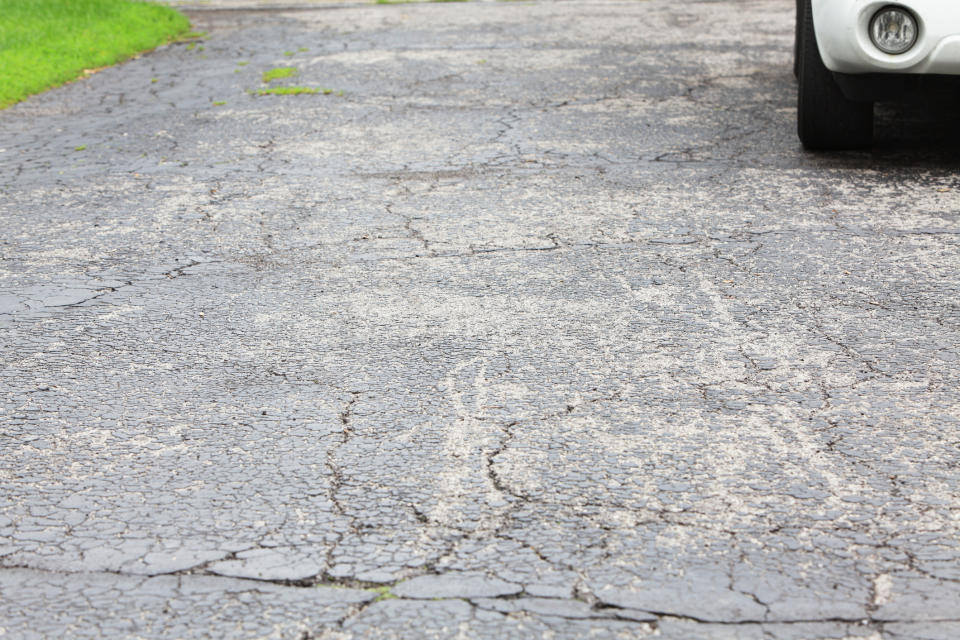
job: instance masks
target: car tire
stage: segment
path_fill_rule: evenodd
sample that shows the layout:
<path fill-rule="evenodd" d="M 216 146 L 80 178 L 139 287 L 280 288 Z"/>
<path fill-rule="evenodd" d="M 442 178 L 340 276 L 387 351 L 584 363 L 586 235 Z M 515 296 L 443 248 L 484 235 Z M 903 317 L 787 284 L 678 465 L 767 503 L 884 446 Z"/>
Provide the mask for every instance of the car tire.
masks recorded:
<path fill-rule="evenodd" d="M 795 77 L 799 79 L 801 55 L 801 48 L 802 26 L 804 19 L 804 15 L 803 8 L 805 0 L 796 0 L 796 9 L 795 32 L 794 50 L 793 71 Z"/>
<path fill-rule="evenodd" d="M 839 150 L 869 147 L 872 143 L 873 131 L 873 103 L 849 100 L 841 91 L 832 74 L 823 63 L 816 40 L 810 0 L 802 0 L 802 19 L 799 24 L 798 53 L 799 62 L 798 77 L 798 135 L 804 147 L 811 150 Z"/>

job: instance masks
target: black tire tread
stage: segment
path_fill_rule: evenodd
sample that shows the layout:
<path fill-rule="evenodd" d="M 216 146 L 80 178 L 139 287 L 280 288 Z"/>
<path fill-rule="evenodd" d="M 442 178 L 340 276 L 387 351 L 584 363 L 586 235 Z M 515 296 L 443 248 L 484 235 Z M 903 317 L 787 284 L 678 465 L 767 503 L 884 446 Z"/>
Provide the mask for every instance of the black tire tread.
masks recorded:
<path fill-rule="evenodd" d="M 804 147 L 813 150 L 837 150 L 869 147 L 872 143 L 873 117 L 873 103 L 848 100 L 841 91 L 832 74 L 824 65 L 816 40 L 810 0 L 800 0 L 803 4 L 798 43 L 799 64 L 798 73 L 799 84 L 798 97 L 798 134 Z"/>
<path fill-rule="evenodd" d="M 804 18 L 803 7 L 803 0 L 795 0 L 796 8 L 795 33 L 793 71 L 795 78 L 799 78 L 801 59 L 801 48 L 802 26 Z"/>

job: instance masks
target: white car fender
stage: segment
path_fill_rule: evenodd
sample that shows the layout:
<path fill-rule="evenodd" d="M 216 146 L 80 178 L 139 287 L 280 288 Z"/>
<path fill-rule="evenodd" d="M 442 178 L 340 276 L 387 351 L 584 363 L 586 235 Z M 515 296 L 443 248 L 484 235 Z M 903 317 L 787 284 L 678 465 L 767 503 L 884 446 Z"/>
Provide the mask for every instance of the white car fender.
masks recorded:
<path fill-rule="evenodd" d="M 887 0 L 811 0 L 814 24 L 819 51 L 826 67 L 832 71 L 851 74 L 884 72 L 897 73 L 931 73 L 960 75 L 960 3 L 953 0 L 905 0 L 894 2 Z M 891 5 L 906 7 L 914 16 L 918 25 L 918 42 L 904 54 L 894 55 L 884 53 L 874 46 L 869 35 L 870 22 L 876 11 Z"/>

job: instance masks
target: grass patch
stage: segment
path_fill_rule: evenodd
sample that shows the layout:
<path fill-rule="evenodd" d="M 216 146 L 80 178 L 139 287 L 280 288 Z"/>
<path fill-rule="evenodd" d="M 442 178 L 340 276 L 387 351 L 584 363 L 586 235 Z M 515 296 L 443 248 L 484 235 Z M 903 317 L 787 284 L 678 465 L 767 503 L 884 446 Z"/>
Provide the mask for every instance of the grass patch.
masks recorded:
<path fill-rule="evenodd" d="M 333 92 L 333 90 L 307 87 L 274 87 L 276 88 L 261 89 L 256 92 L 257 96 L 276 95 L 291 95 L 314 94 L 322 93 L 327 95 Z"/>
<path fill-rule="evenodd" d="M 0 108 L 7 107 L 31 95 L 62 84 L 83 75 L 85 70 L 109 66 L 169 41 L 190 28 L 188 19 L 172 9 L 160 5 L 126 0 L 0 0 Z"/>
<path fill-rule="evenodd" d="M 293 76 L 299 71 L 294 67 L 279 67 L 263 72 L 262 76 L 262 80 L 264 83 L 268 83 L 274 80 L 286 78 Z"/>

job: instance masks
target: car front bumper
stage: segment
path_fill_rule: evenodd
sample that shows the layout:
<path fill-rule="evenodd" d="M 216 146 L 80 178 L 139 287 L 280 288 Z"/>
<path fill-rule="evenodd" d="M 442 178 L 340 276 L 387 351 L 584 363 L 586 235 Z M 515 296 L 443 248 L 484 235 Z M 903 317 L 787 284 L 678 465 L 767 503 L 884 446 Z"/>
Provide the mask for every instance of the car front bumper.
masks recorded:
<path fill-rule="evenodd" d="M 887 0 L 812 0 L 813 16 L 819 50 L 827 68 L 835 72 L 847 74 L 881 73 L 960 75 L 960 2 L 953 0 L 902 0 L 895 2 Z M 910 10 L 918 21 L 919 35 L 916 44 L 904 54 L 893 55 L 882 52 L 872 44 L 868 31 L 870 20 L 878 10 L 889 5 L 903 6 Z"/>

